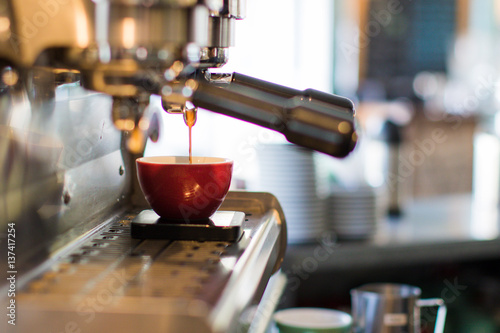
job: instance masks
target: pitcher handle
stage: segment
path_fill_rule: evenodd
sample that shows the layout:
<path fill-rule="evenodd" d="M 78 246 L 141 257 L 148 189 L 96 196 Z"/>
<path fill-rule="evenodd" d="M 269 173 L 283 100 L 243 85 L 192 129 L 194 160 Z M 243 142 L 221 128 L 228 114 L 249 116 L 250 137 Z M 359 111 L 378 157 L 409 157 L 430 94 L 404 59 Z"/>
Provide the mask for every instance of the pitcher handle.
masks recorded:
<path fill-rule="evenodd" d="M 419 307 L 431 307 L 438 306 L 438 310 L 436 316 L 435 326 L 434 331 L 436 333 L 443 333 L 445 324 L 447 309 L 446 305 L 443 299 L 437 298 L 433 298 L 429 299 L 421 299 L 417 301 L 416 305 Z"/>

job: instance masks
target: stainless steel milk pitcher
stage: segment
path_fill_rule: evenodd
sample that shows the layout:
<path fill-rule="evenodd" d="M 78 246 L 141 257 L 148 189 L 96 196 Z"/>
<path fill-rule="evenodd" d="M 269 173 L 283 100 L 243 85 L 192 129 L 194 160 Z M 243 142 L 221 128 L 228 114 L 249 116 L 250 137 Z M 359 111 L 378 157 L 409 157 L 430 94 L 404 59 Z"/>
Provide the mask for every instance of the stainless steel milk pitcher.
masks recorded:
<path fill-rule="evenodd" d="M 353 323 L 353 333 L 420 333 L 421 329 L 420 320 L 420 309 L 423 307 L 438 307 L 434 332 L 437 333 L 443 333 L 447 308 L 443 300 L 439 298 L 425 299 L 420 299 L 421 291 L 418 287 L 402 284 L 373 283 L 364 285 L 355 289 L 351 290 Z"/>

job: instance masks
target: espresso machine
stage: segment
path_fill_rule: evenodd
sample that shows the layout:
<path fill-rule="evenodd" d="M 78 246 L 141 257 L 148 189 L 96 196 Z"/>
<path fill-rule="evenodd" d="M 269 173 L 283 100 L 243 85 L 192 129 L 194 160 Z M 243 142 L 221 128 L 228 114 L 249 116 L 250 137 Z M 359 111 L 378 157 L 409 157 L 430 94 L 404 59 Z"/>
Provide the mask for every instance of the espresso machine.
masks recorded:
<path fill-rule="evenodd" d="M 272 194 L 230 191 L 217 214 L 223 220 L 240 219 L 242 234 L 236 241 L 206 240 L 201 236 L 191 239 L 133 239 L 129 228 L 138 214 L 148 207 L 137 181 L 135 159 L 142 156 L 147 141 L 159 139 L 160 116 L 148 106 L 151 95 L 161 96 L 164 111 L 175 114 L 203 108 L 282 132 L 290 142 L 337 157 L 346 156 L 356 145 L 353 104 L 345 98 L 312 90 L 299 91 L 236 73 L 214 73 L 210 69 L 222 67 L 227 61 L 229 47 L 233 45 L 234 22 L 245 17 L 245 0 L 0 0 L 0 276 L 1 332 L 224 332 L 263 331 L 278 301 L 284 281 L 279 269 L 287 244 L 285 217 L 278 201 Z"/>

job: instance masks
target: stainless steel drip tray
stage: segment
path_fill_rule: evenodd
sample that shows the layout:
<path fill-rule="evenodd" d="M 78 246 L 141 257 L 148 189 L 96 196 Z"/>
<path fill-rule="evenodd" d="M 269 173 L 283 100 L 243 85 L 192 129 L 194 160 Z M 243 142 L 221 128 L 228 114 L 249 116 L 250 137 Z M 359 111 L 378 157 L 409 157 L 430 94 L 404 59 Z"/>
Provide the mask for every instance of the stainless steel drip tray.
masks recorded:
<path fill-rule="evenodd" d="M 243 235 L 237 243 L 213 241 L 138 240 L 130 238 L 130 223 L 140 210 L 129 212 L 110 222 L 99 232 L 89 237 L 63 257 L 47 271 L 37 276 L 17 295 L 18 313 L 15 331 L 22 332 L 208 332 L 227 332 L 238 331 L 239 317 L 244 309 L 262 293 L 270 277 L 281 263 L 286 245 L 286 234 L 283 213 L 276 199 L 268 193 L 230 192 L 220 210 L 244 211 Z"/>

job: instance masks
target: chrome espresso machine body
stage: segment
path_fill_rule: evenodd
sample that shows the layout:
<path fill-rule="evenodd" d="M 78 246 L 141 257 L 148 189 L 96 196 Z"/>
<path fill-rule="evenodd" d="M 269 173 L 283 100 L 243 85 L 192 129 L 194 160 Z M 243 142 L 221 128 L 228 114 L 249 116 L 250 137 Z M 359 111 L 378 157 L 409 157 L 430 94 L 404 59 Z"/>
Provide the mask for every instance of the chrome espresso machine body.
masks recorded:
<path fill-rule="evenodd" d="M 5 312 L 0 323 L 0 332 L 102 332 L 111 330 L 125 332 L 210 332 L 263 331 L 278 300 L 284 281 L 278 272 L 286 246 L 285 217 L 276 198 L 268 193 L 230 192 L 218 213 L 221 219 L 241 218 L 242 237 L 236 242 L 194 240 L 134 239 L 130 237 L 130 224 L 140 212 L 148 208 L 136 179 L 135 159 L 143 154 L 146 139 L 157 140 L 159 133 L 159 117 L 148 108 L 150 95 L 160 95 L 166 112 L 181 113 L 199 107 L 231 116 L 282 132 L 292 142 L 341 158 L 353 149 L 356 141 L 353 104 L 346 99 L 312 90 L 298 91 L 239 74 L 212 74 L 209 69 L 224 66 L 232 42 L 234 21 L 244 17 L 244 0 L 0 0 L 0 277 L 0 302 Z"/>

